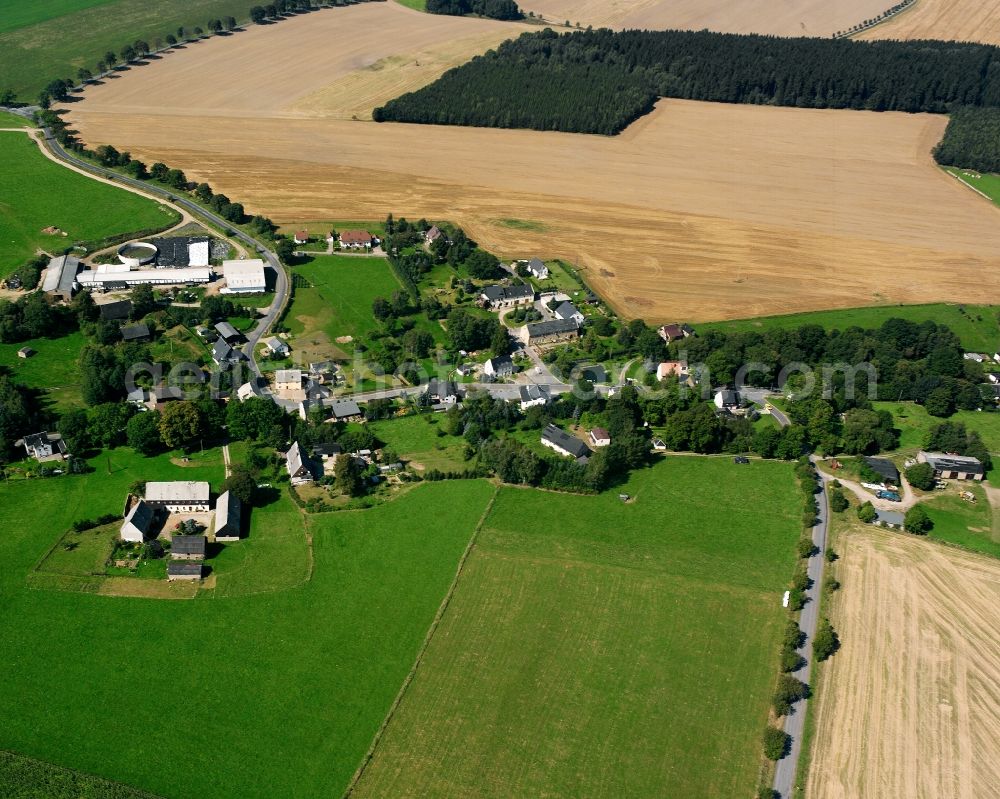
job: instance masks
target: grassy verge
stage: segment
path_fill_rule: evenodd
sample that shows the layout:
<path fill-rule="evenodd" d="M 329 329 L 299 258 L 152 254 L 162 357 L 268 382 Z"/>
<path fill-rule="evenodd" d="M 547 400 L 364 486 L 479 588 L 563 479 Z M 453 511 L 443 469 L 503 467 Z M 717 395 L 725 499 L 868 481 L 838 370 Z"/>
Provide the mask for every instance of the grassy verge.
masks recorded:
<path fill-rule="evenodd" d="M 985 173 L 979 173 L 974 171 L 952 167 L 944 167 L 945 171 L 973 189 L 982 194 L 996 205 L 1000 205 L 1000 175 Z"/>

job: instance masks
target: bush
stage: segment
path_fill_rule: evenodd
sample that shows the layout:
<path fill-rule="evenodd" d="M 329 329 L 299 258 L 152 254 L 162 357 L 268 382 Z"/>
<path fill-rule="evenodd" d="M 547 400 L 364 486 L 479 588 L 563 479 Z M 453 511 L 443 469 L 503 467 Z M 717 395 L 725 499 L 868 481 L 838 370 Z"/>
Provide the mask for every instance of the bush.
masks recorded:
<path fill-rule="evenodd" d="M 784 716 L 790 712 L 794 703 L 802 699 L 808 698 L 811 694 L 809 686 L 791 675 L 783 674 L 779 679 L 778 686 L 772 700 L 772 705 L 777 715 Z"/>
<path fill-rule="evenodd" d="M 871 502 L 864 502 L 858 509 L 857 513 L 860 520 L 865 523 L 873 523 L 877 517 L 877 513 Z"/>
<path fill-rule="evenodd" d="M 833 655 L 840 648 L 840 643 L 838 635 L 827 618 L 823 618 L 820 623 L 813 641 L 813 650 L 816 660 L 820 662 L 824 661 Z"/>
<path fill-rule="evenodd" d="M 791 739 L 789 735 L 782 730 L 769 726 L 765 728 L 763 738 L 763 745 L 765 756 L 772 761 L 776 761 L 785 757 L 789 750 Z"/>
<path fill-rule="evenodd" d="M 915 488 L 922 490 L 932 490 L 935 486 L 936 482 L 933 467 L 927 463 L 918 463 L 905 470 L 905 476 L 907 481 Z"/>
<path fill-rule="evenodd" d="M 839 488 L 833 488 L 830 492 L 829 499 L 830 507 L 833 512 L 840 513 L 844 511 L 849 507 L 849 503 L 843 491 Z"/>
<path fill-rule="evenodd" d="M 800 538 L 797 545 L 797 550 L 800 558 L 809 558 L 816 552 L 816 548 L 813 542 L 810 538 Z"/>
<path fill-rule="evenodd" d="M 923 535 L 930 531 L 933 527 L 933 523 L 926 511 L 921 505 L 915 505 L 906 512 L 904 520 L 904 528 L 907 532 L 918 535 Z"/>

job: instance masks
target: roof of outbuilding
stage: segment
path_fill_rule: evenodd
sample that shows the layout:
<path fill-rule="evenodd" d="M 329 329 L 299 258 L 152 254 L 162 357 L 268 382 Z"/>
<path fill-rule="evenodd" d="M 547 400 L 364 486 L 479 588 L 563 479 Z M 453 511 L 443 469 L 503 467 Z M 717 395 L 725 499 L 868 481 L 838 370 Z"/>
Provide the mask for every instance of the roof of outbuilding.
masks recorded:
<path fill-rule="evenodd" d="M 204 555 L 207 548 L 207 538 L 203 535 L 173 535 L 171 539 L 171 552 L 175 554 L 196 555 Z"/>
<path fill-rule="evenodd" d="M 189 561 L 170 561 L 167 566 L 167 572 L 169 576 L 189 576 L 196 575 L 200 577 L 203 572 L 203 564 Z"/>
<path fill-rule="evenodd" d="M 529 338 L 533 338 L 550 335 L 573 332 L 580 330 L 575 320 L 569 319 L 556 319 L 532 323 L 527 325 L 528 334 Z"/>

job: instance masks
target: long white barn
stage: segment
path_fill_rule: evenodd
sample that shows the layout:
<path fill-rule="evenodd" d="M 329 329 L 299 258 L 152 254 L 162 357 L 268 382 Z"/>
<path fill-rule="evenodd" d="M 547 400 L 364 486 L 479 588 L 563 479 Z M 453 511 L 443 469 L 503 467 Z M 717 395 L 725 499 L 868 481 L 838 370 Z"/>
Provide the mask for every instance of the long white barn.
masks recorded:
<path fill-rule="evenodd" d="M 177 268 L 130 269 L 124 264 L 99 265 L 96 270 L 81 271 L 77 276 L 77 282 L 84 288 L 101 288 L 108 284 L 123 283 L 130 286 L 145 284 L 189 284 L 208 283 L 211 279 L 211 269 L 199 267 Z"/>

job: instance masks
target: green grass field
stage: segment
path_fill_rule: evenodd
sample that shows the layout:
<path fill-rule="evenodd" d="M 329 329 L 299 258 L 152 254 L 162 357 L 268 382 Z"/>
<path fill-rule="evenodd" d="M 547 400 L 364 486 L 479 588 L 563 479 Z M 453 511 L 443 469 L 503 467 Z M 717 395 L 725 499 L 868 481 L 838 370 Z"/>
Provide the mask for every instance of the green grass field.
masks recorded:
<path fill-rule="evenodd" d="M 995 204 L 1000 205 L 1000 175 L 987 173 L 983 174 L 954 167 L 946 167 L 945 171 L 951 174 L 964 183 L 987 195 Z"/>
<path fill-rule="evenodd" d="M 726 332 L 740 332 L 795 328 L 807 324 L 816 324 L 828 329 L 844 329 L 853 326 L 869 329 L 878 327 L 890 318 L 901 318 L 916 322 L 933 321 L 946 325 L 957 334 L 966 350 L 993 353 L 1000 344 L 1000 324 L 998 320 L 1000 306 L 941 304 L 881 306 L 813 312 L 700 324 L 695 328 L 699 331 L 718 330 Z"/>
<path fill-rule="evenodd" d="M 14 30 L 70 14 L 85 9 L 114 2 L 114 0 L 47 0 L 43 2 L 26 3 L 21 0 L 0 0 L 0 33 Z"/>
<path fill-rule="evenodd" d="M 20 116 L 6 111 L 0 111 L 0 128 L 17 128 L 32 127 L 31 123 L 27 120 Z"/>
<path fill-rule="evenodd" d="M 395 0 L 402 5 L 420 11 L 426 11 L 426 0 Z"/>
<path fill-rule="evenodd" d="M 94 776 L 62 768 L 13 753 L 0 751 L 0 785 L 4 790 L 4 799 L 158 799 L 155 795 L 133 789 L 122 784 L 110 782 Z"/>
<path fill-rule="evenodd" d="M 1000 412 L 958 411 L 946 420 L 930 416 L 922 406 L 908 402 L 877 402 L 872 405 L 879 410 L 887 410 L 893 415 L 895 427 L 901 431 L 899 450 L 916 450 L 924 448 L 928 432 L 932 427 L 945 421 L 962 422 L 968 429 L 977 431 L 991 453 L 1000 453 Z"/>
<path fill-rule="evenodd" d="M 535 796 L 615 797 L 628 796 L 743 797 L 752 794 L 760 766 L 759 741 L 776 672 L 778 640 L 785 615 L 780 597 L 792 573 L 799 530 L 798 498 L 789 465 L 769 462 L 734 468 L 730 460 L 677 457 L 635 474 L 623 489 L 635 499 L 623 505 L 615 490 L 593 498 L 502 488 L 423 661 L 357 789 L 356 797 Z"/>
<path fill-rule="evenodd" d="M 928 534 L 929 538 L 957 545 L 970 550 L 1000 557 L 1000 532 L 997 528 L 1000 520 L 996 519 L 982 486 L 969 484 L 961 484 L 961 489 L 971 491 L 976 497 L 976 503 L 971 503 L 958 496 L 959 484 L 953 480 L 951 486 L 947 491 L 937 491 L 923 504 L 935 526 Z"/>
<path fill-rule="evenodd" d="M 256 593 L 249 590 L 289 570 L 289 548 L 253 550 L 257 578 L 238 583 L 239 569 L 231 570 L 232 581 L 189 601 L 160 601 L 27 588 L 26 577 L 39 559 L 75 518 L 120 510 L 126 489 L 135 479 L 209 479 L 217 489 L 223 474 L 217 449 L 184 470 L 163 457 L 145 460 L 122 448 L 94 460 L 96 471 L 88 475 L 0 484 L 0 607 L 0 641 L 4 642 L 0 664 L 0 747 L 171 797 L 339 796 L 356 768 L 408 672 L 470 536 L 495 489 L 484 481 L 426 484 L 375 510 L 321 515 L 309 520 L 315 560 L 311 580 L 293 589 Z M 232 546 L 234 552 L 270 530 L 276 536 L 299 511 L 283 501 L 255 512 L 251 538 Z"/>
<path fill-rule="evenodd" d="M 80 373 L 77 366 L 80 354 L 86 340 L 82 333 L 75 332 L 55 339 L 37 339 L 15 344 L 0 344 L 0 366 L 8 369 L 16 382 L 26 386 L 44 391 L 47 399 L 57 411 L 82 406 Z M 37 352 L 29 359 L 19 358 L 16 352 L 24 346 L 29 346 Z"/>
<path fill-rule="evenodd" d="M 347 335 L 359 337 L 375 329 L 378 324 L 372 313 L 372 301 L 378 297 L 388 297 L 402 288 L 387 261 L 379 258 L 364 258 L 334 255 L 317 257 L 312 263 L 293 268 L 294 274 L 303 276 L 310 284 L 309 288 L 296 287 L 293 300 L 286 318 L 286 323 L 294 336 L 305 339 L 326 337 L 328 343 Z"/>
<path fill-rule="evenodd" d="M 437 434 L 442 420 L 442 415 L 429 415 L 411 416 L 372 423 L 369 427 L 373 433 L 402 458 L 417 468 L 446 470 L 463 469 L 467 465 L 463 458 L 465 440 L 461 437 Z"/>
<path fill-rule="evenodd" d="M 249 5 L 239 0 L 159 0 L 154 4 L 144 0 L 48 0 L 43 3 L 18 0 L 0 0 L 0 88 L 12 88 L 24 102 L 34 102 L 40 90 L 54 78 L 74 77 L 80 66 L 95 70 L 97 61 L 110 49 L 117 53 L 126 44 L 141 38 L 153 45 L 183 25 L 190 31 L 196 26 L 206 28 L 208 19 L 231 15 L 242 21 L 248 17 Z"/>
<path fill-rule="evenodd" d="M 40 152 L 36 143 L 23 133 L 0 132 L 0 204 L 0 275 L 6 275 L 33 255 L 37 250 L 60 251 L 78 241 L 95 242 L 115 234 L 148 229 L 161 229 L 177 221 L 177 213 L 152 201 L 82 176 L 49 160 Z M 59 227 L 69 235 L 65 237 L 42 234 L 42 229 L 49 226 Z"/>

